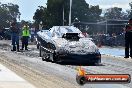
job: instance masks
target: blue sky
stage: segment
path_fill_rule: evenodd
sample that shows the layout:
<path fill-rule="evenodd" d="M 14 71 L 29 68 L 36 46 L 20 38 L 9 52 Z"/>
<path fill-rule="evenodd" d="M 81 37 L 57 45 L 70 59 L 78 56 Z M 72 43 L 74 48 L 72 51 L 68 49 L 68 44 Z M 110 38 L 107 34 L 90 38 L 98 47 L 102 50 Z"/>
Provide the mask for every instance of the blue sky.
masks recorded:
<path fill-rule="evenodd" d="M 22 15 L 21 16 L 21 20 L 26 20 L 26 21 L 30 20 L 34 20 L 32 18 L 34 14 L 34 13 L 38 7 L 38 6 L 42 6 L 40 5 L 45 6 L 46 6 L 47 0 L 0 0 L 0 2 L 5 3 L 11 3 L 18 4 L 20 8 L 20 11 Z M 124 10 L 129 9 L 130 9 L 129 4 L 131 1 L 132 3 L 132 0 L 87 0 L 85 1 L 91 5 L 100 5 L 100 8 L 106 9 L 112 7 L 117 6 L 123 8 Z"/>

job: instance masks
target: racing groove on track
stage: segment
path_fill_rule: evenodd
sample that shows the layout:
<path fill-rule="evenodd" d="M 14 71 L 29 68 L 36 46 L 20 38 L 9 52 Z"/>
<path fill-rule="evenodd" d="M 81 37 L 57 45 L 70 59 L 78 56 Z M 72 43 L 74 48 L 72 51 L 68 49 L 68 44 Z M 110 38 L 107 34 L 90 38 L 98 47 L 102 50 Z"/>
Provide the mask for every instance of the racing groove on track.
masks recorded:
<path fill-rule="evenodd" d="M 56 69 L 59 70 L 55 67 L 57 66 L 53 67 L 51 64 L 53 63 L 48 62 L 50 63 L 45 63 L 45 64 L 41 61 L 38 59 L 36 61 L 36 58 L 32 58 L 22 55 L 18 55 L 11 52 L 6 51 L 2 51 L 0 50 L 1 51 L 0 56 L 4 59 L 0 59 L 1 60 L 0 62 L 5 63 L 3 64 L 10 65 L 7 67 L 11 67 L 16 70 L 20 73 L 32 80 L 34 82 L 35 80 L 36 84 L 40 84 L 40 86 L 37 85 L 38 88 L 55 88 L 53 87 L 58 88 L 78 88 L 76 83 L 69 82 L 70 78 L 64 79 L 66 80 L 60 78 L 64 77 L 63 72 L 61 77 L 56 76 L 61 74 L 61 73 L 57 73 L 59 72 L 54 70 Z M 8 56 L 6 53 L 8 52 Z M 73 82 L 73 79 L 72 80 Z"/>

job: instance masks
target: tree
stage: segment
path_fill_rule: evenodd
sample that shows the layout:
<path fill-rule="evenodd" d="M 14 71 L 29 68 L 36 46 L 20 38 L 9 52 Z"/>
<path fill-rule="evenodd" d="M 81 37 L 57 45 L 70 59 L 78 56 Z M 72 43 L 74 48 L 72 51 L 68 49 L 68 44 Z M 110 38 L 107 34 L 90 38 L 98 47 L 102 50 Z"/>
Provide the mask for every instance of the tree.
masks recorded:
<path fill-rule="evenodd" d="M 63 25 L 63 9 L 64 11 L 65 25 L 68 25 L 69 19 L 69 12 L 70 0 L 48 0 L 47 3 L 47 8 L 40 9 L 42 8 L 37 9 L 35 13 L 33 18 L 34 18 L 36 24 L 37 24 L 41 21 L 40 20 L 46 23 L 48 27 L 52 27 L 52 26 L 56 25 L 58 26 Z M 89 6 L 89 4 L 87 4 L 85 0 L 73 0 L 72 7 L 72 22 L 74 22 L 77 18 L 79 21 L 86 22 L 93 21 L 95 22 L 100 19 L 100 14 L 101 16 L 102 9 L 100 9 L 98 5 L 96 6 Z"/>
<path fill-rule="evenodd" d="M 38 27 L 38 26 L 42 20 L 43 25 L 46 25 L 48 27 L 52 27 L 54 25 L 62 25 L 63 19 L 62 21 L 63 15 L 63 9 L 65 0 L 48 0 L 47 3 L 47 8 L 43 7 L 44 6 L 39 6 L 39 9 L 37 9 L 33 17 L 33 18 L 35 21 L 36 26 Z"/>
<path fill-rule="evenodd" d="M 121 19 L 124 20 L 128 20 L 128 16 L 130 15 L 128 15 L 130 11 L 125 10 L 127 11 L 126 12 L 122 12 Z"/>
<path fill-rule="evenodd" d="M 114 7 L 112 8 L 107 9 L 104 15 L 104 18 L 107 19 L 117 19 L 120 20 L 118 19 L 123 20 L 127 20 L 128 18 L 128 10 L 127 12 L 123 12 L 122 9 L 123 8 Z"/>
<path fill-rule="evenodd" d="M 89 14 L 89 21 L 90 21 L 96 22 L 102 18 L 100 16 L 102 12 L 102 9 L 99 8 L 99 5 L 95 6 L 90 6 L 89 11 L 90 9 Z"/>
<path fill-rule="evenodd" d="M 0 8 L 0 26 L 2 27 L 7 26 L 8 20 L 9 19 L 7 10 L 2 8 Z"/>
<path fill-rule="evenodd" d="M 18 17 L 20 14 L 19 10 L 19 6 L 15 4 L 9 3 L 7 4 L 0 4 L 0 20 L 1 18 L 0 22 L 0 26 L 3 27 L 9 27 L 10 26 L 10 22 L 15 18 L 19 18 Z"/>
<path fill-rule="evenodd" d="M 38 9 L 37 9 L 33 17 L 33 18 L 35 21 L 34 25 L 35 24 L 36 25 L 37 29 L 40 23 L 41 21 L 44 26 L 45 24 L 46 26 L 48 17 L 47 14 L 47 8 L 46 8 L 42 6 L 37 6 L 40 8 Z"/>
<path fill-rule="evenodd" d="M 129 4 L 130 8 L 131 8 L 129 12 L 129 18 L 132 18 L 132 2 L 130 3 Z"/>
<path fill-rule="evenodd" d="M 92 21 L 96 21 L 100 19 L 100 16 L 102 12 L 102 8 L 101 10 L 98 5 L 96 6 L 89 6 L 89 4 L 87 4 L 85 0 L 77 0 L 79 1 L 73 0 L 72 13 L 72 23 L 76 17 L 77 18 L 78 18 L 79 21 L 88 22 Z"/>
<path fill-rule="evenodd" d="M 57 25 L 58 25 L 58 26 L 63 24 L 63 6 L 65 9 L 64 4 L 67 0 L 48 0 L 47 3 L 47 9 L 48 17 L 47 15 L 48 23 L 50 26 Z"/>

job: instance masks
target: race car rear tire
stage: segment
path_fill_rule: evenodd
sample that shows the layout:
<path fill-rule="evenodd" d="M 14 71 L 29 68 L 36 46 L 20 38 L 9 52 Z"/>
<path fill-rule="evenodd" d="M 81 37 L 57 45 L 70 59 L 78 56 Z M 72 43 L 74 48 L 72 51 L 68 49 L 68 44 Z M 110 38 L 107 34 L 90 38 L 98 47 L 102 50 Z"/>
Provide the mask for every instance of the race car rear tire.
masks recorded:
<path fill-rule="evenodd" d="M 42 59 L 42 61 L 49 61 L 49 57 L 47 53 L 45 52 L 43 52 Z"/>
<path fill-rule="evenodd" d="M 36 47 L 37 45 L 37 49 L 41 48 L 38 46 L 41 46 L 37 43 Z"/>
<path fill-rule="evenodd" d="M 54 53 L 49 53 L 51 54 L 47 56 L 49 56 L 48 60 L 49 60 L 54 63 L 56 62 L 55 55 Z"/>

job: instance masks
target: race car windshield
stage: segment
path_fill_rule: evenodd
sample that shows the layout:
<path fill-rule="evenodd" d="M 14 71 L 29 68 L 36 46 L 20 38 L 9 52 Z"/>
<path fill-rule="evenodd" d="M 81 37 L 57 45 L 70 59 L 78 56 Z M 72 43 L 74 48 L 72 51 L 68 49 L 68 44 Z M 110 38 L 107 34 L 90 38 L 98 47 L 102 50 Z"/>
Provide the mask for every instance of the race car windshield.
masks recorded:
<path fill-rule="evenodd" d="M 67 29 L 67 33 L 68 31 L 69 33 L 74 31 L 70 30 L 72 29 L 66 28 Z"/>

